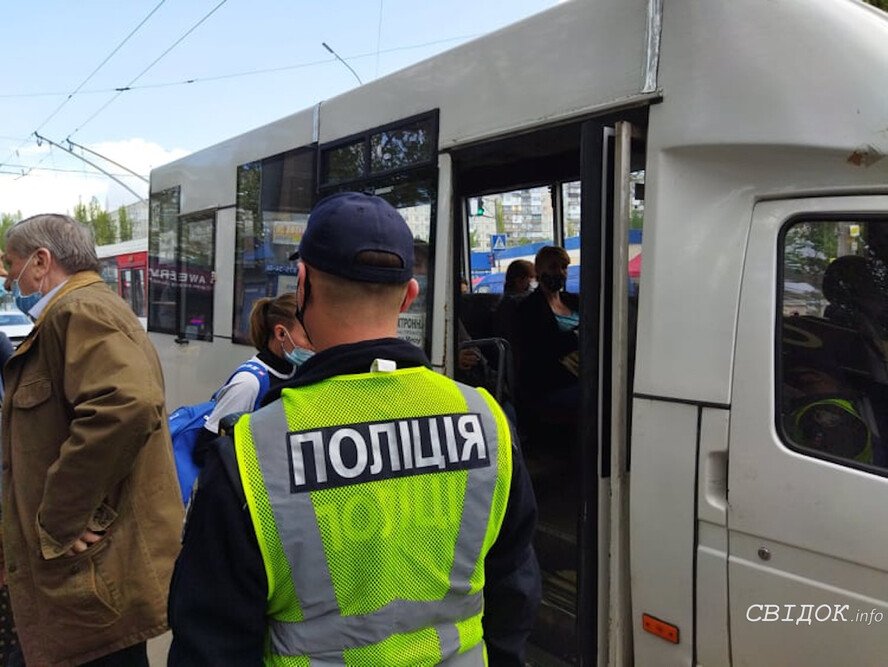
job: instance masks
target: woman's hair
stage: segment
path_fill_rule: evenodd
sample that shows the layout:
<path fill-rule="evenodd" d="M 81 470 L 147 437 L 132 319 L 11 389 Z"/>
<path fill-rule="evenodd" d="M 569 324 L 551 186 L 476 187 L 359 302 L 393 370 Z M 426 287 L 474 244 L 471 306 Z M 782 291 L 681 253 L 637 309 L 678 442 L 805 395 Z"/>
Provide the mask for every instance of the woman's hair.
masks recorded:
<path fill-rule="evenodd" d="M 547 266 L 549 262 L 556 261 L 566 266 L 570 264 L 570 257 L 568 253 L 564 248 L 557 246 L 543 246 L 537 253 L 535 257 L 535 269 L 538 274 L 542 272 L 541 269 Z"/>
<path fill-rule="evenodd" d="M 296 293 L 288 292 L 275 297 L 263 297 L 254 302 L 250 317 L 250 333 L 251 341 L 255 348 L 260 351 L 267 348 L 269 339 L 272 335 L 275 326 L 280 324 L 291 330 L 296 320 L 295 314 L 297 307 Z"/>
<path fill-rule="evenodd" d="M 504 293 L 512 293 L 516 287 L 516 283 L 520 280 L 534 275 L 534 266 L 530 261 L 518 259 L 511 262 L 507 268 L 505 275 Z"/>
<path fill-rule="evenodd" d="M 6 233 L 6 247 L 21 257 L 28 257 L 40 248 L 46 248 L 68 275 L 83 271 L 99 271 L 99 266 L 93 236 L 89 228 L 66 215 L 56 214 L 40 214 L 25 219 L 10 227 Z"/>

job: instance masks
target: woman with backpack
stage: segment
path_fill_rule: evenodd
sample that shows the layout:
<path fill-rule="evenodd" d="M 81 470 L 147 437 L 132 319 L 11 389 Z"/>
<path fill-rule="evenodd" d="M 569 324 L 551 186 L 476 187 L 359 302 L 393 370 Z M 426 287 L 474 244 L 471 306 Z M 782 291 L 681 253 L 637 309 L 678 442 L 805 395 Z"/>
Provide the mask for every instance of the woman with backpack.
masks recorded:
<path fill-rule="evenodd" d="M 276 297 L 259 298 L 253 305 L 250 318 L 250 339 L 258 353 L 242 364 L 214 395 L 215 405 L 198 436 L 192 456 L 197 466 L 202 466 L 205 454 L 210 442 L 218 435 L 219 421 L 225 416 L 240 412 L 250 412 L 258 408 L 267 392 L 291 379 L 300 365 L 313 354 L 311 347 L 304 330 L 296 317 L 296 293 L 288 292 Z"/>

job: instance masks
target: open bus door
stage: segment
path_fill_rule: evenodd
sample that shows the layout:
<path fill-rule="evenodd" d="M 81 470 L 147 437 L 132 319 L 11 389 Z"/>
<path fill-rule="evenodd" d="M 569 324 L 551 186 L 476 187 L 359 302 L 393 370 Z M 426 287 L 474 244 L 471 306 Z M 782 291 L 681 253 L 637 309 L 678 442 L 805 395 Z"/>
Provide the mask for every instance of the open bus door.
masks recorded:
<path fill-rule="evenodd" d="M 631 637 L 628 572 L 628 418 L 630 331 L 628 233 L 631 202 L 630 174 L 643 162 L 643 144 L 632 147 L 633 126 L 627 121 L 610 125 L 594 120 L 541 130 L 465 149 L 453 154 L 454 209 L 464 220 L 463 234 L 455 234 L 455 273 L 480 283 L 477 271 L 502 271 L 516 258 L 531 260 L 542 245 L 561 245 L 580 268 L 580 300 L 578 400 L 572 422 L 566 424 L 544 415 L 541 429 L 526 426 L 527 399 L 535 395 L 520 374 L 511 373 L 515 386 L 506 389 L 506 400 L 514 400 L 522 452 L 537 494 L 539 519 L 535 543 L 543 577 L 543 598 L 529 656 L 530 665 L 631 663 Z M 472 339 L 456 341 L 456 349 L 496 335 L 497 315 L 490 315 L 500 298 L 487 292 L 459 295 L 456 329 L 466 329 Z M 518 345 L 517 356 L 532 353 Z M 539 208 L 537 220 L 527 218 Z"/>

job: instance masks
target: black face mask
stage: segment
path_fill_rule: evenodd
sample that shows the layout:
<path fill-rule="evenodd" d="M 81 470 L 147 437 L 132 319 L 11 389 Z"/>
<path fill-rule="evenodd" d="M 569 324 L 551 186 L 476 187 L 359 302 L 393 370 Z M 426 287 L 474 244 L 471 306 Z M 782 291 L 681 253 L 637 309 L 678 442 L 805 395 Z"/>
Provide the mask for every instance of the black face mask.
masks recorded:
<path fill-rule="evenodd" d="M 545 287 L 548 292 L 557 293 L 564 289 L 566 280 L 563 275 L 540 274 L 538 278 L 541 285 Z"/>

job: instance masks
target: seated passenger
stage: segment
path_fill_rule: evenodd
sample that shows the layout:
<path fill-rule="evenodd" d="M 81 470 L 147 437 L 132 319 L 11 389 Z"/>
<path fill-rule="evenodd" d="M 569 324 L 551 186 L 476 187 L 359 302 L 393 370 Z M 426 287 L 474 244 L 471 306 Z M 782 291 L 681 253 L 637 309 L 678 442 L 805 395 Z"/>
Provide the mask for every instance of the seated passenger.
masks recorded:
<path fill-rule="evenodd" d="M 507 340 L 514 350 L 516 344 L 515 320 L 518 304 L 536 288 L 536 275 L 533 263 L 527 260 L 518 259 L 510 263 L 506 270 L 503 294 L 494 312 L 494 319 L 495 335 Z"/>

